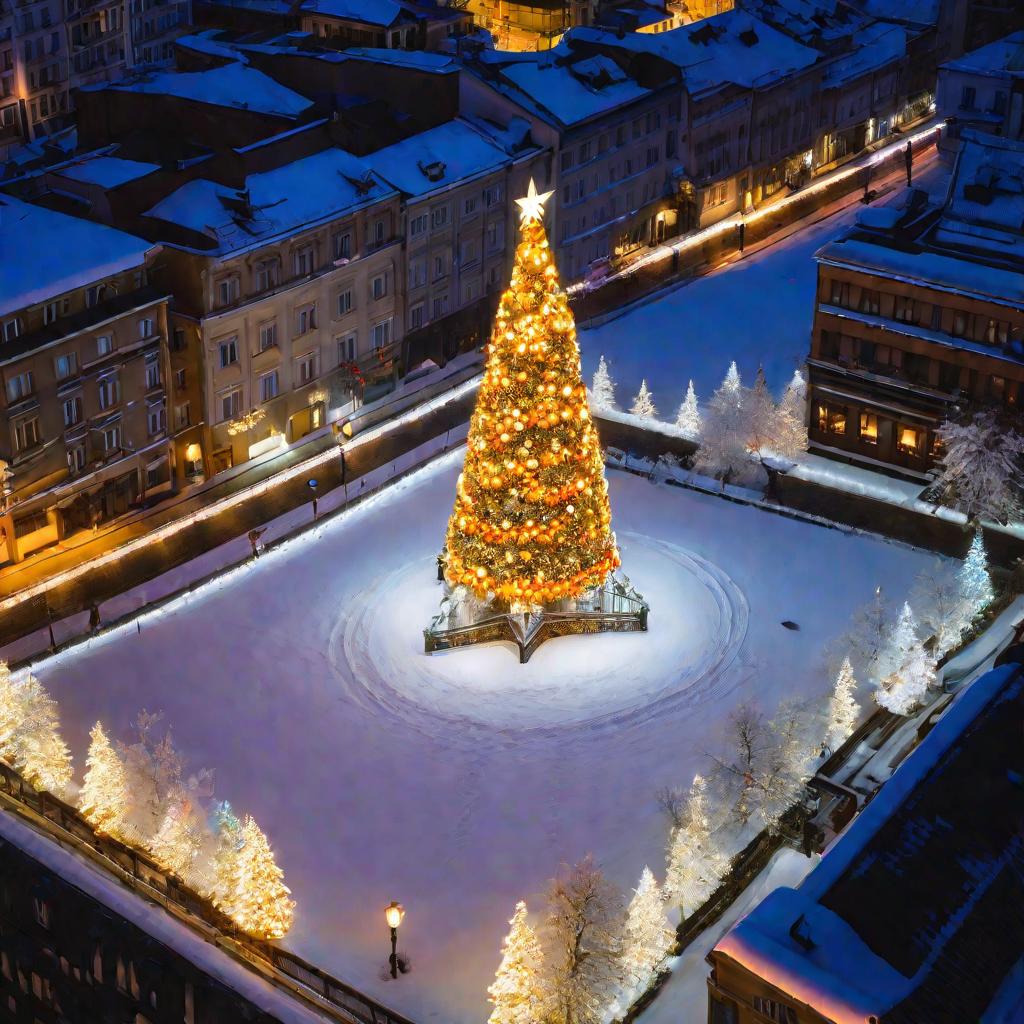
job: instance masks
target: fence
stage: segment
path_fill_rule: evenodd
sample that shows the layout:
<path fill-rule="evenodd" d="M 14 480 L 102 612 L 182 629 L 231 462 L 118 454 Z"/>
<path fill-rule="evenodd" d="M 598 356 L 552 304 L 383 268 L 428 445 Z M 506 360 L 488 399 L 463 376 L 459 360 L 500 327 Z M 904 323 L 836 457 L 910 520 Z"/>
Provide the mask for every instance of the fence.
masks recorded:
<path fill-rule="evenodd" d="M 48 833 L 57 843 L 70 845 L 94 863 L 115 876 L 144 899 L 159 903 L 239 962 L 262 973 L 269 980 L 345 1024 L 413 1024 L 410 1020 L 388 1009 L 311 963 L 270 943 L 245 936 L 224 913 L 142 852 L 112 837 L 99 834 L 78 810 L 49 793 L 37 791 L 25 782 L 19 773 L 0 759 L 0 806 L 11 810 Z"/>

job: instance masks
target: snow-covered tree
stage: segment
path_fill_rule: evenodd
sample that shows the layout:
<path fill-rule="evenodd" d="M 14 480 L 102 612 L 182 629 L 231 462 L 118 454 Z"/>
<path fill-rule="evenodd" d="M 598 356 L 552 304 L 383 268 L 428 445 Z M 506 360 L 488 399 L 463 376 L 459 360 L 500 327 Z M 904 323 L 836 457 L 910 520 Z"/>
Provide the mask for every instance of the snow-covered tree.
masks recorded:
<path fill-rule="evenodd" d="M 775 403 L 767 386 L 763 368 L 759 368 L 754 386 L 744 398 L 746 445 L 747 450 L 763 464 L 771 456 L 792 462 L 808 447 L 807 429 L 801 414 L 796 413 L 792 402 Z"/>
<path fill-rule="evenodd" d="M 238 882 L 240 852 L 244 844 L 243 826 L 228 802 L 223 800 L 214 810 L 215 847 L 211 858 L 209 891 L 214 904 L 230 916 L 233 912 Z"/>
<path fill-rule="evenodd" d="M 598 366 L 593 376 L 590 401 L 594 410 L 613 410 L 617 407 L 614 395 L 614 382 L 611 377 L 604 356 L 600 355 Z"/>
<path fill-rule="evenodd" d="M 964 623 L 965 627 L 992 602 L 994 596 L 981 529 L 976 529 L 968 554 L 956 575 L 961 599 L 963 603 Z"/>
<path fill-rule="evenodd" d="M 675 425 L 685 432 L 689 436 L 696 438 L 700 436 L 702 428 L 702 419 L 699 409 L 693 381 L 690 378 L 685 396 L 680 405 L 676 416 Z"/>
<path fill-rule="evenodd" d="M 860 706 L 855 700 L 856 680 L 848 656 L 843 662 L 836 679 L 829 706 L 826 742 L 831 749 L 836 750 L 854 731 L 860 712 Z"/>
<path fill-rule="evenodd" d="M 806 418 L 807 387 L 805 379 L 798 368 L 784 391 L 780 406 L 785 415 L 792 420 L 801 425 L 805 424 Z"/>
<path fill-rule="evenodd" d="M 128 808 L 127 778 L 124 763 L 118 753 L 112 746 L 101 724 L 98 720 L 90 733 L 90 742 L 83 785 L 79 794 L 79 806 L 84 816 L 91 822 L 98 832 L 117 836 Z"/>
<path fill-rule="evenodd" d="M 191 882 L 194 869 L 204 842 L 203 827 L 190 796 L 182 787 L 169 797 L 163 820 L 148 847 L 154 858 L 164 869 L 172 872 L 185 881 Z"/>
<path fill-rule="evenodd" d="M 946 421 L 937 431 L 943 450 L 936 467 L 939 471 L 933 488 L 939 498 L 971 519 L 984 518 L 1003 523 L 1018 519 L 1021 514 L 1021 491 L 1024 484 L 1024 438 L 1015 427 L 990 408 L 971 413 L 961 421 Z"/>
<path fill-rule="evenodd" d="M 510 921 L 510 930 L 502 943 L 502 958 L 493 983 L 488 989 L 488 996 L 493 1008 L 487 1024 L 537 1024 L 545 1019 L 548 1007 L 548 998 L 543 976 L 543 953 L 537 937 L 527 918 L 528 912 L 526 903 L 520 900 Z"/>
<path fill-rule="evenodd" d="M 283 873 L 276 863 L 267 838 L 252 817 L 247 815 L 243 824 L 243 844 L 238 856 L 237 882 L 231 916 L 242 930 L 253 937 L 271 939 L 282 938 L 291 926 L 295 905 L 290 896 L 290 891 L 283 881 Z"/>
<path fill-rule="evenodd" d="M 657 416 L 657 411 L 652 398 L 644 378 L 641 383 L 640 389 L 635 398 L 630 410 L 631 414 L 637 416 L 644 418 L 652 419 Z"/>
<path fill-rule="evenodd" d="M 917 635 L 917 625 L 909 604 L 905 603 L 890 638 L 889 646 L 885 654 L 885 663 L 889 668 L 880 679 L 874 694 L 875 701 L 882 707 L 896 714 L 907 715 L 923 702 L 929 687 L 935 684 L 935 659 L 924 647 Z"/>
<path fill-rule="evenodd" d="M 661 889 L 649 867 L 645 866 L 636 889 L 627 909 L 623 930 L 620 960 L 625 982 L 639 991 L 644 991 L 653 979 L 675 941 L 675 933 L 667 918 L 665 901 Z"/>
<path fill-rule="evenodd" d="M 714 393 L 705 412 L 699 447 L 694 459 L 694 467 L 698 472 L 721 479 L 745 480 L 753 473 L 760 474 L 760 470 L 751 460 L 747 446 L 749 416 L 744 408 L 745 394 L 740 384 L 734 361 L 724 381 Z"/>
<path fill-rule="evenodd" d="M 548 938 L 548 983 L 552 998 L 549 1012 L 551 1024 L 602 1024 L 607 1005 L 621 982 L 621 970 L 618 957 L 620 947 L 621 911 L 618 894 L 588 855 L 573 867 L 562 872 L 549 886 L 546 930 Z"/>
<path fill-rule="evenodd" d="M 735 359 L 729 365 L 725 378 L 720 386 L 720 390 L 726 390 L 738 393 L 741 387 L 741 380 Z"/>
<path fill-rule="evenodd" d="M 12 680 L 7 664 L 0 661 L 0 756 L 18 770 L 30 785 L 62 797 L 72 777 L 71 755 L 61 737 L 57 704 L 35 677 L 29 674 L 18 682 Z"/>
<path fill-rule="evenodd" d="M 934 563 L 919 572 L 910 596 L 910 603 L 919 612 L 922 634 L 934 638 L 932 649 L 938 658 L 957 645 L 966 625 L 965 607 L 956 573 L 947 562 L 937 558 Z"/>
<path fill-rule="evenodd" d="M 669 902 L 680 906 L 684 917 L 692 913 L 708 899 L 728 869 L 729 859 L 723 852 L 715 836 L 709 812 L 706 780 L 699 774 L 694 776 L 689 794 L 679 813 L 680 824 L 671 830 L 667 858 L 665 892 Z"/>
<path fill-rule="evenodd" d="M 164 823 L 171 797 L 182 785 L 183 763 L 177 752 L 169 728 L 161 735 L 158 728 L 163 716 L 161 712 L 150 713 L 143 709 L 135 721 L 136 741 L 122 749 L 129 794 L 129 805 L 125 823 L 134 840 L 148 846 Z"/>
<path fill-rule="evenodd" d="M 871 601 L 857 609 L 852 616 L 850 628 L 838 641 L 838 650 L 849 657 L 854 670 L 854 674 L 862 679 L 876 681 L 879 677 L 879 663 L 890 637 L 890 608 L 881 587 L 877 586 Z"/>

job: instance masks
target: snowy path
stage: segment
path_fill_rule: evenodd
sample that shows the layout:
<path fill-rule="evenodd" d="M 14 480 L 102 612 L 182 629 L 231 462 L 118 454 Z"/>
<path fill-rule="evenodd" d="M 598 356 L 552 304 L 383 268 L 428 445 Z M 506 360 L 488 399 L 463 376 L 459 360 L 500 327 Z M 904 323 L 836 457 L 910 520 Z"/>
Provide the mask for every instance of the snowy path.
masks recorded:
<path fill-rule="evenodd" d="M 816 285 L 815 251 L 853 223 L 861 204 L 805 228 L 757 253 L 683 285 L 599 327 L 579 333 L 585 378 L 588 383 L 601 354 L 606 355 L 620 407 L 628 408 L 640 385 L 641 378 L 646 378 L 661 417 L 673 420 L 689 379 L 693 377 L 699 401 L 706 402 L 723 377 L 730 361 L 736 359 L 742 378 L 751 384 L 759 364 L 763 363 L 769 385 L 778 392 L 808 356 Z M 937 160 L 917 176 L 915 185 L 936 196 L 944 193 L 950 170 Z M 902 188 L 879 205 L 899 205 L 906 196 Z"/>
<path fill-rule="evenodd" d="M 449 512 L 461 450 L 300 539 L 144 619 L 38 666 L 38 673 L 61 703 L 65 734 L 80 765 L 96 717 L 123 737 L 139 707 L 162 708 L 192 766 L 215 769 L 218 793 L 265 825 L 299 905 L 289 947 L 422 1023 L 470 1024 L 486 1017 L 485 993 L 514 901 L 524 896 L 539 911 L 539 895 L 560 863 L 593 851 L 620 888 L 633 887 L 645 862 L 662 873 L 664 827 L 653 797 L 659 786 L 688 782 L 713 747 L 729 710 L 742 698 L 757 696 L 769 710 L 781 698 L 824 692 L 820 652 L 879 583 L 896 601 L 932 556 L 870 538 L 814 526 L 615 472 L 609 474 L 613 513 L 632 580 L 653 599 L 650 635 L 553 641 L 522 671 L 510 650 L 455 652 L 434 661 L 419 653 L 420 633 L 438 589 L 427 582 Z M 399 943 L 412 959 L 413 972 L 396 983 L 379 978 L 388 950 L 382 908 L 396 898 L 408 908 Z M 780 628 L 783 618 L 800 623 L 798 633 Z"/>

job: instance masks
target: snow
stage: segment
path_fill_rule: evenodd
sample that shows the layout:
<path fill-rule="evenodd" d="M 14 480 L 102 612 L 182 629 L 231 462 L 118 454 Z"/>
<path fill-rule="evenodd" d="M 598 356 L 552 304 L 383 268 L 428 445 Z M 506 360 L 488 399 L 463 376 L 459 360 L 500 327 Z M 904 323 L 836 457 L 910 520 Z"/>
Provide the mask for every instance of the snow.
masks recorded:
<path fill-rule="evenodd" d="M 858 205 L 703 277 L 697 278 L 629 309 L 624 315 L 580 334 L 585 379 L 589 380 L 602 353 L 607 360 L 620 406 L 637 393 L 642 378 L 646 377 L 657 407 L 674 411 L 690 377 L 694 380 L 698 400 L 704 407 L 734 358 L 743 379 L 752 381 L 759 365 L 763 365 L 769 387 L 778 395 L 809 353 L 816 288 L 815 251 L 856 219 Z M 914 186 L 944 193 L 949 171 L 935 163 L 917 177 Z M 901 189 L 886 205 L 899 205 L 907 193 Z"/>
<path fill-rule="evenodd" d="M 302 12 L 310 14 L 331 17 L 385 27 L 392 25 L 402 15 L 402 6 L 392 0 L 307 0 L 301 6 Z"/>
<path fill-rule="evenodd" d="M 879 22 L 866 27 L 855 34 L 852 52 L 837 59 L 828 68 L 824 77 L 825 87 L 841 87 L 862 76 L 900 59 L 906 54 L 907 34 L 903 28 Z"/>
<path fill-rule="evenodd" d="M 0 317 L 144 264 L 148 253 L 155 248 L 151 242 L 112 228 L 18 200 L 9 194 L 0 197 L 0 289 Z M 61 260 L 52 259 L 55 252 L 61 252 Z"/>
<path fill-rule="evenodd" d="M 666 829 L 653 794 L 704 769 L 729 710 L 747 696 L 772 709 L 779 699 L 828 695 L 823 649 L 879 584 L 896 600 L 933 556 L 857 534 L 841 533 L 612 470 L 609 481 L 614 521 L 633 583 L 653 601 L 649 635 L 553 640 L 522 668 L 509 648 L 484 648 L 429 658 L 421 653 L 421 631 L 439 596 L 433 562 L 452 503 L 461 449 L 275 551 L 123 628 L 33 667 L 60 705 L 64 733 L 80 765 L 96 718 L 122 738 L 139 708 L 163 709 L 191 766 L 216 770 L 218 795 L 255 817 L 267 833 L 299 906 L 285 945 L 422 1023 L 468 1024 L 482 1019 L 506 921 L 519 898 L 540 910 L 540 893 L 559 864 L 593 852 L 622 892 L 634 886 L 645 862 L 663 874 Z M 413 972 L 396 982 L 380 980 L 388 949 L 381 909 L 395 898 L 408 908 L 398 944 L 412 958 Z M 845 565 L 842 586 L 815 582 L 817 566 Z M 781 629 L 783 618 L 800 623 L 799 632 Z"/>
<path fill-rule="evenodd" d="M 193 72 L 164 71 L 160 72 L 148 72 L 141 76 L 127 78 L 121 81 L 84 87 L 83 91 L 104 89 L 160 95 L 168 95 L 200 103 L 250 110 L 280 117 L 296 118 L 313 105 L 312 101 L 281 85 L 265 74 L 240 62 Z"/>
<path fill-rule="evenodd" d="M 1024 31 L 1018 31 L 965 54 L 942 65 L 942 69 L 976 72 L 992 72 L 1008 77 L 1021 75 L 1024 71 L 1014 60 L 1024 44 Z M 1016 65 L 1011 69 L 1011 62 Z"/>
<path fill-rule="evenodd" d="M 86 183 L 100 185 L 106 188 L 115 188 L 122 184 L 142 177 L 160 169 L 159 165 L 110 156 L 102 156 L 88 159 L 60 169 L 59 176 Z"/>

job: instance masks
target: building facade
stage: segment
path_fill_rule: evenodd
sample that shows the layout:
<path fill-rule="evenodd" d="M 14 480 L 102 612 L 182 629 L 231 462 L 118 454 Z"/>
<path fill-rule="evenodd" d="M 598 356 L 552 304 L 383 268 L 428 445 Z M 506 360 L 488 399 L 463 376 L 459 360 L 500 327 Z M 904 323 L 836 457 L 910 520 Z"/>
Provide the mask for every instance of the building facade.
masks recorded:
<path fill-rule="evenodd" d="M 968 135 L 958 163 L 948 203 L 943 208 L 911 207 L 904 211 L 870 211 L 861 224 L 817 252 L 818 282 L 810 357 L 809 432 L 812 450 L 870 464 L 886 465 L 910 476 L 924 477 L 938 454 L 936 428 L 968 407 L 989 402 L 1014 411 L 1024 399 L 1024 238 L 1015 205 L 1024 181 L 1024 144 Z"/>

